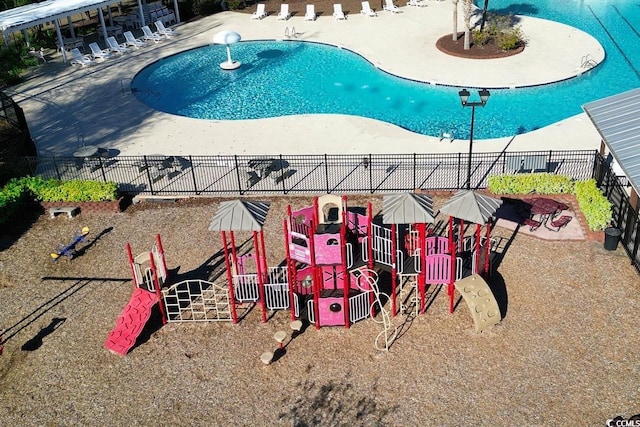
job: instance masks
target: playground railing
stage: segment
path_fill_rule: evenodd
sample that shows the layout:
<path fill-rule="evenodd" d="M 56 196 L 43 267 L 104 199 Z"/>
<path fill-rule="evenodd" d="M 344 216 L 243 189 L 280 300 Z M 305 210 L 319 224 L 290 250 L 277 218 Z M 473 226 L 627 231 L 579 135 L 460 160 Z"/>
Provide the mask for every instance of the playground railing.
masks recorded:
<path fill-rule="evenodd" d="M 122 193 L 134 195 L 218 195 L 352 193 L 388 193 L 418 190 L 454 190 L 465 187 L 468 153 L 416 153 L 411 154 L 327 155 L 254 156 L 244 155 L 192 156 L 137 156 L 96 157 L 94 162 L 79 162 L 73 157 L 46 156 L 21 158 L 29 172 L 46 178 L 67 179 L 85 179 L 118 182 Z M 471 188 L 486 188 L 490 176 L 510 173 L 531 172 L 532 168 L 513 170 L 512 157 L 543 156 L 547 160 L 531 167 L 545 166 L 532 171 L 567 175 L 575 179 L 588 179 L 593 175 L 596 150 L 560 150 L 527 152 L 475 152 L 471 158 Z M 271 163 L 259 176 L 253 168 L 257 161 Z M 287 166 L 286 173 L 279 173 L 275 168 Z"/>

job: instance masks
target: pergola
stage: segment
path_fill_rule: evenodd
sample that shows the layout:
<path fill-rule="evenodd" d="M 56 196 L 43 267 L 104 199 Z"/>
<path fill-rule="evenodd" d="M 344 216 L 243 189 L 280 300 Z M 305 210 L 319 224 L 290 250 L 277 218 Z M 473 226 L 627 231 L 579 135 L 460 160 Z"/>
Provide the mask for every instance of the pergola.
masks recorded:
<path fill-rule="evenodd" d="M 5 44 L 9 46 L 9 34 L 13 33 L 53 21 L 60 46 L 64 46 L 59 20 L 66 18 L 73 37 L 73 28 L 70 16 L 97 9 L 104 39 L 108 38 L 102 7 L 120 3 L 122 0 L 48 0 L 43 2 L 31 4 L 0 12 L 0 28 Z M 142 25 L 145 25 L 142 0 L 137 0 Z M 177 20 L 179 23 L 178 6 L 177 0 L 173 0 Z M 62 49 L 63 60 L 66 61 L 66 51 Z M 109 8 L 108 12 L 111 17 L 111 9 Z"/>
<path fill-rule="evenodd" d="M 604 145 L 608 148 L 613 157 L 626 176 L 633 189 L 631 193 L 631 202 L 636 208 L 640 205 L 638 198 L 640 190 L 640 89 L 634 89 L 616 95 L 585 104 L 582 107 L 598 131 L 602 139 L 601 154 L 605 154 Z"/>

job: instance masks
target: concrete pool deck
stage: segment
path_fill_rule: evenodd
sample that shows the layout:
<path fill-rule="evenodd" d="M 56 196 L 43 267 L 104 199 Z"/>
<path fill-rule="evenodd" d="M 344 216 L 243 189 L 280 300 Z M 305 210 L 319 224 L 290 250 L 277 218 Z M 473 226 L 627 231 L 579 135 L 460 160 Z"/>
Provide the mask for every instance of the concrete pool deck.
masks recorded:
<path fill-rule="evenodd" d="M 362 55 L 378 67 L 396 75 L 422 81 L 458 86 L 495 88 L 535 85 L 566 79 L 586 72 L 580 65 L 587 56 L 597 62 L 604 60 L 604 52 L 600 44 L 588 34 L 562 24 L 528 17 L 522 18 L 520 25 L 529 42 L 523 53 L 508 58 L 485 60 L 472 60 L 454 57 L 441 53 L 435 46 L 436 39 L 452 31 L 451 3 L 430 1 L 427 8 L 401 7 L 402 13 L 380 12 L 378 18 L 369 18 L 351 10 L 346 21 L 336 21 L 330 16 L 321 16 L 314 22 L 304 21 L 301 13 L 285 21 L 276 20 L 274 13 L 260 21 L 251 20 L 249 15 L 231 12 L 221 13 L 177 26 L 180 36 L 83 69 L 69 66 L 56 57 L 53 62 L 41 65 L 26 82 L 6 91 L 23 108 L 39 153 L 43 155 L 70 155 L 81 145 L 94 145 L 117 150 L 123 155 L 155 154 L 186 155 L 225 154 L 417 153 L 434 152 L 467 152 L 468 140 L 441 141 L 438 137 L 419 135 L 387 123 L 360 117 L 336 115 L 307 115 L 244 121 L 209 121 L 175 116 L 153 110 L 137 100 L 128 88 L 136 73 L 147 65 L 168 55 L 212 42 L 213 35 L 222 30 L 238 31 L 244 40 L 282 39 L 287 27 L 295 27 L 299 40 L 318 41 L 345 47 Z M 601 138 L 584 113 L 535 131 L 509 137 L 474 141 L 474 151 L 513 151 L 579 149 L 598 149 Z M 461 115 L 467 117 L 469 112 L 461 109 Z M 456 96 L 451 102 L 460 103 Z"/>

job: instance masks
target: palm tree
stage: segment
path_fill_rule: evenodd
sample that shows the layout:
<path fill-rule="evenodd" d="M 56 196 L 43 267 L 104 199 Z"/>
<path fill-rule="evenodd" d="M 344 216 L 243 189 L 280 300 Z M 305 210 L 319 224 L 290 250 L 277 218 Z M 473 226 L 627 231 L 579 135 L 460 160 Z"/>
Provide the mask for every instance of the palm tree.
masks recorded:
<path fill-rule="evenodd" d="M 480 27 L 480 31 L 482 31 L 484 27 L 486 20 L 487 11 L 488 7 L 489 0 L 484 0 L 483 10 L 481 23 Z"/>
<path fill-rule="evenodd" d="M 453 41 L 457 41 L 458 39 L 457 23 L 458 19 L 458 1 L 460 0 L 452 0 L 453 6 L 453 31 L 452 35 Z"/>
<path fill-rule="evenodd" d="M 470 40 L 471 36 L 470 32 L 472 12 L 473 8 L 473 0 L 463 0 L 463 9 L 465 29 L 464 40 L 464 50 L 470 50 Z"/>

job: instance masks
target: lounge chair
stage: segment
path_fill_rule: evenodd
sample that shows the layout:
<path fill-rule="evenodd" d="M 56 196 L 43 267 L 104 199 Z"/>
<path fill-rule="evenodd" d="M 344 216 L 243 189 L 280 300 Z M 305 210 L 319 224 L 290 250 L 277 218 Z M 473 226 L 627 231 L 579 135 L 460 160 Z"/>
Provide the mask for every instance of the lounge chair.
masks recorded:
<path fill-rule="evenodd" d="M 258 2 L 256 11 L 252 14 L 251 19 L 261 19 L 267 16 L 267 14 L 265 10 L 265 4 L 263 3 L 259 3 Z"/>
<path fill-rule="evenodd" d="M 45 59 L 44 53 L 44 49 L 42 48 L 39 49 L 41 50 L 36 50 L 33 48 L 31 48 L 30 52 L 29 50 L 29 55 L 38 59 L 40 59 L 45 63 L 49 62 Z"/>
<path fill-rule="evenodd" d="M 138 48 L 146 46 L 146 42 L 143 41 L 139 39 L 135 38 L 131 31 L 127 31 L 123 33 L 126 41 L 126 45 L 138 49 Z"/>
<path fill-rule="evenodd" d="M 307 5 L 306 6 L 306 12 L 304 18 L 305 21 L 315 21 L 317 17 L 316 13 L 315 12 L 315 7 L 313 4 L 309 4 Z"/>
<path fill-rule="evenodd" d="M 94 60 L 103 59 L 101 60 L 107 59 L 111 57 L 111 52 L 107 49 L 101 49 L 97 43 L 98 42 L 93 42 L 89 44 L 89 47 L 91 51 L 91 56 L 92 56 Z"/>
<path fill-rule="evenodd" d="M 152 32 L 150 28 L 146 25 L 141 28 L 143 32 L 143 34 L 142 39 L 146 41 L 154 41 L 152 42 L 157 43 L 162 40 L 162 36 L 161 36 L 156 32 Z"/>
<path fill-rule="evenodd" d="M 410 0 L 406 3 L 407 6 L 424 7 L 428 5 L 422 1 L 424 0 Z"/>
<path fill-rule="evenodd" d="M 177 36 L 178 34 L 177 32 L 170 28 L 166 28 L 163 23 L 163 22 L 159 20 L 154 23 L 154 24 L 157 30 L 157 33 L 160 35 L 167 37 L 167 38 Z"/>
<path fill-rule="evenodd" d="M 398 6 L 396 6 L 393 2 L 393 0 L 385 0 L 385 3 L 383 7 L 383 10 L 388 11 L 395 13 L 400 13 L 401 11 Z"/>
<path fill-rule="evenodd" d="M 334 13 L 333 11 L 333 16 L 335 20 L 346 20 L 345 14 L 343 12 L 341 4 L 335 4 L 333 5 Z"/>
<path fill-rule="evenodd" d="M 368 1 L 364 1 L 362 2 L 361 3 L 362 7 L 361 14 L 371 17 L 375 17 L 378 15 L 377 14 L 373 9 L 372 10 Z"/>
<path fill-rule="evenodd" d="M 69 63 L 72 65 L 79 65 L 83 67 L 90 65 L 95 63 L 95 62 L 90 55 L 81 53 L 78 48 L 73 48 L 69 53 L 73 56 Z"/>
<path fill-rule="evenodd" d="M 284 3 L 280 5 L 282 6 L 281 7 L 279 14 L 278 12 L 277 19 L 280 20 L 287 20 L 291 16 L 289 12 L 289 5 Z"/>
<path fill-rule="evenodd" d="M 109 36 L 107 39 L 107 43 L 108 47 L 111 52 L 119 54 L 123 54 L 129 52 L 130 49 L 127 47 L 126 43 L 119 44 L 115 38 L 114 36 Z"/>

